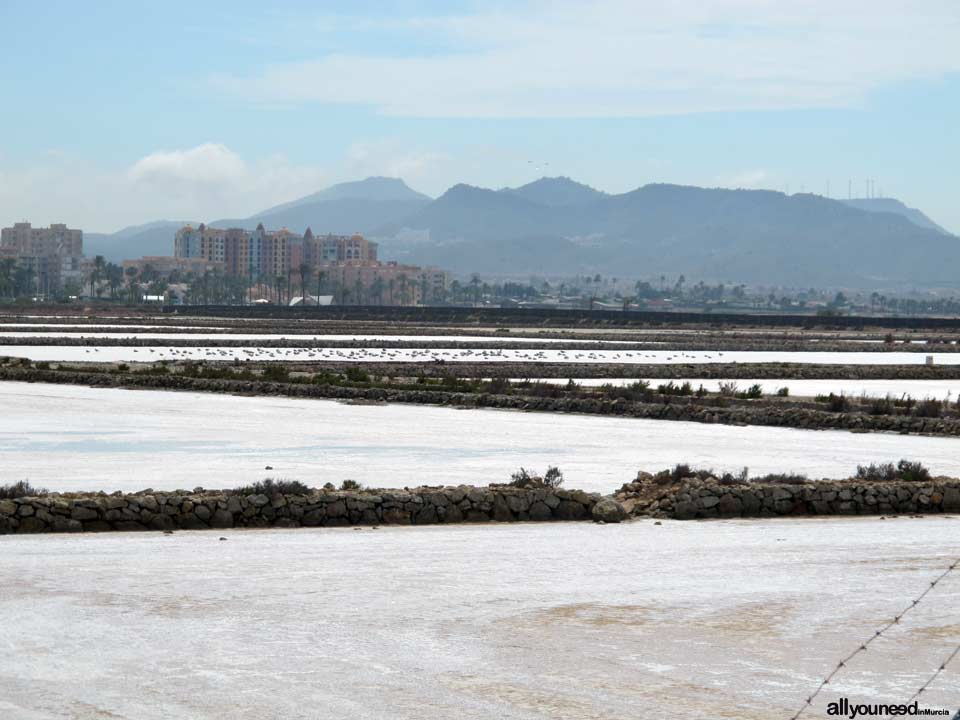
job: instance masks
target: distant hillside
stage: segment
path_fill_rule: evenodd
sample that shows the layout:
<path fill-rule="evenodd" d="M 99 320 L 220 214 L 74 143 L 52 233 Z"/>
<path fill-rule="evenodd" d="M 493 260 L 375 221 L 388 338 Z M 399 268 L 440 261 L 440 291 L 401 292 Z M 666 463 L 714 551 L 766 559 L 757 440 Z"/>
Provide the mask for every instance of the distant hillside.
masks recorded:
<path fill-rule="evenodd" d="M 397 178 L 370 178 L 356 183 L 344 183 L 242 219 L 216 221 L 212 226 L 253 228 L 260 222 L 270 229 L 285 227 L 298 233 L 310 226 L 315 233 L 363 233 L 381 242 L 381 258 L 441 266 L 460 274 L 506 275 L 599 273 L 627 278 L 685 275 L 690 280 L 767 285 L 892 288 L 960 285 L 954 270 L 960 263 L 960 239 L 944 231 L 918 211 L 893 200 L 839 201 L 809 194 L 787 195 L 774 191 L 710 189 L 660 184 L 647 185 L 623 194 L 609 195 L 566 178 L 544 178 L 520 187 L 492 190 L 459 183 L 435 200 L 414 191 Z M 103 254 L 114 261 L 146 254 L 170 254 L 178 222 L 162 221 L 108 235 L 86 234 L 87 254 Z"/>
<path fill-rule="evenodd" d="M 247 218 L 218 220 L 209 224 L 215 227 L 237 227 L 253 229 L 261 222 L 269 229 L 285 227 L 293 232 L 302 233 L 310 226 L 315 233 L 347 234 L 355 232 L 366 233 L 384 224 L 412 214 L 429 204 L 431 198 L 409 188 L 402 180 L 395 178 L 371 177 L 364 180 L 339 184 L 297 200 L 267 209 Z"/>
<path fill-rule="evenodd" d="M 904 217 L 917 226 L 937 231 L 944 234 L 949 234 L 947 230 L 937 224 L 919 210 L 908 206 L 893 198 L 870 198 L 868 199 L 853 199 L 840 201 L 849 206 L 871 212 L 884 212 L 896 214 Z"/>
<path fill-rule="evenodd" d="M 517 196 L 535 203 L 551 207 L 580 206 L 594 202 L 608 195 L 605 193 L 565 177 L 547 178 L 545 177 L 517 188 L 504 188 L 501 192 Z"/>
<path fill-rule="evenodd" d="M 432 262 L 459 271 L 504 274 L 597 272 L 628 277 L 649 277 L 662 274 L 715 281 L 802 286 L 839 285 L 857 287 L 957 284 L 952 267 L 960 260 L 960 238 L 917 226 L 898 214 L 865 211 L 812 194 L 787 195 L 768 191 L 709 189 L 668 185 L 649 185 L 621 195 L 602 195 L 584 203 L 556 204 L 555 194 L 550 205 L 522 197 L 524 193 L 486 190 L 459 184 L 406 220 L 383 227 L 380 234 L 384 255 L 414 262 Z M 397 228 L 416 238 L 414 231 L 429 231 L 429 242 L 403 243 Z"/>
<path fill-rule="evenodd" d="M 163 220 L 140 225 L 128 227 L 111 234 L 86 232 L 83 239 L 85 256 L 92 257 L 103 255 L 107 261 L 118 263 L 123 260 L 148 255 L 172 255 L 174 235 L 177 230 L 190 221 L 171 221 Z"/>

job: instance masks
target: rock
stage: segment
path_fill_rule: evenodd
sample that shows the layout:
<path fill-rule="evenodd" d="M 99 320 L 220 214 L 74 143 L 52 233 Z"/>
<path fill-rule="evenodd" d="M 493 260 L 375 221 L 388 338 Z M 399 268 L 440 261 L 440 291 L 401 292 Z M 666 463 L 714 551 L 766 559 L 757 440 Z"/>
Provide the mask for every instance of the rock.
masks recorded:
<path fill-rule="evenodd" d="M 394 524 L 407 525 L 411 524 L 411 516 L 410 512 L 399 508 L 388 508 L 383 511 L 382 522 L 386 524 Z"/>
<path fill-rule="evenodd" d="M 960 488 L 950 486 L 944 487 L 942 505 L 944 511 L 951 512 L 955 512 L 960 511 Z"/>
<path fill-rule="evenodd" d="M 209 525 L 201 520 L 195 514 L 191 513 L 185 515 L 181 515 L 177 517 L 176 521 L 181 529 L 209 529 Z"/>
<path fill-rule="evenodd" d="M 16 512 L 16 506 L 12 500 L 0 500 L 0 515 L 13 516 Z"/>
<path fill-rule="evenodd" d="M 463 512 L 457 505 L 453 504 L 447 506 L 444 510 L 442 518 L 442 522 L 449 523 L 459 523 L 463 521 Z"/>
<path fill-rule="evenodd" d="M 552 519 L 552 512 L 549 506 L 544 502 L 537 501 L 530 506 L 529 513 L 530 519 L 534 521 L 546 521 Z"/>
<path fill-rule="evenodd" d="M 120 521 L 113 524 L 113 529 L 117 531 L 145 531 L 147 528 L 139 522 L 133 521 Z"/>
<path fill-rule="evenodd" d="M 148 525 L 150 529 L 156 530 L 171 531 L 175 527 L 175 523 L 170 515 L 160 514 L 161 515 L 156 515 L 150 520 Z"/>
<path fill-rule="evenodd" d="M 438 518 L 435 506 L 431 504 L 425 504 L 414 517 L 414 524 L 432 524 L 438 522 Z"/>
<path fill-rule="evenodd" d="M 34 515 L 35 511 L 33 506 L 25 503 L 20 505 L 17 511 L 17 515 L 22 518 Z"/>
<path fill-rule="evenodd" d="M 251 495 L 247 497 L 248 503 L 255 507 L 262 507 L 267 505 L 270 503 L 270 499 L 266 495 L 262 494 L 257 494 L 255 495 Z"/>
<path fill-rule="evenodd" d="M 560 520 L 580 520 L 586 518 L 587 511 L 582 503 L 572 500 L 562 500 L 554 512 L 556 518 Z"/>
<path fill-rule="evenodd" d="M 626 511 L 622 505 L 614 499 L 610 497 L 604 497 L 594 504 L 591 511 L 591 514 L 594 521 L 608 523 L 618 523 L 626 519 L 627 515 Z"/>
<path fill-rule="evenodd" d="M 232 528 L 234 524 L 233 514 L 227 510 L 217 510 L 210 519 L 210 527 L 219 529 L 226 528 Z"/>
<path fill-rule="evenodd" d="M 743 505 L 742 501 L 731 493 L 725 493 L 719 500 L 717 507 L 718 515 L 729 517 L 737 517 L 741 515 L 743 510 Z"/>
<path fill-rule="evenodd" d="M 346 516 L 347 510 L 345 502 L 341 499 L 326 505 L 326 517 L 331 519 L 334 518 L 338 518 Z"/>
<path fill-rule="evenodd" d="M 84 532 L 108 532 L 113 529 L 110 524 L 105 521 L 99 520 L 90 520 L 92 521 L 83 522 L 83 528 Z"/>
<path fill-rule="evenodd" d="M 19 532 L 40 532 L 47 529 L 46 523 L 34 516 L 21 517 L 19 524 Z"/>
<path fill-rule="evenodd" d="M 514 520 L 514 516 L 504 496 L 498 493 L 495 497 L 492 510 L 492 519 L 498 522 L 510 522 Z"/>
<path fill-rule="evenodd" d="M 207 522 L 210 520 L 211 514 L 210 510 L 205 505 L 199 504 L 194 507 L 194 514 L 202 521 Z"/>
<path fill-rule="evenodd" d="M 80 506 L 74 506 L 71 511 L 71 519 L 83 522 L 94 520 L 99 517 L 96 510 L 91 508 Z"/>
<path fill-rule="evenodd" d="M 83 532 L 83 524 L 79 521 L 70 519 L 60 516 L 55 516 L 51 524 L 51 527 L 54 532 Z"/>

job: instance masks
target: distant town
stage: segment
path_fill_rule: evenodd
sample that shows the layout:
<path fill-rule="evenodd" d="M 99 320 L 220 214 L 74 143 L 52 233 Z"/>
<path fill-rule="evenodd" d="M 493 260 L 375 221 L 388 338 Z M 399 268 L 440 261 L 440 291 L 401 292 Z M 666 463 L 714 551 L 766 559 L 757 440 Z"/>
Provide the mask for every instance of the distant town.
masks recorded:
<path fill-rule="evenodd" d="M 455 277 L 443 269 L 379 259 L 378 243 L 359 235 L 315 234 L 309 227 L 301 236 L 286 229 L 268 230 L 261 223 L 253 230 L 185 225 L 171 237 L 172 255 L 139 257 L 116 264 L 99 255 L 91 258 L 83 254 L 83 231 L 55 223 L 43 229 L 21 221 L 0 231 L 0 302 L 32 303 L 97 301 L 133 305 L 247 305 L 251 304 L 416 306 L 435 305 L 517 307 L 601 310 L 713 311 L 718 310 L 785 313 L 903 315 L 960 313 L 960 299 L 926 294 L 904 296 L 854 290 L 757 288 L 739 284 L 688 282 L 685 276 L 640 279 L 584 273 L 567 277 L 532 277 L 526 282 L 503 278 Z"/>

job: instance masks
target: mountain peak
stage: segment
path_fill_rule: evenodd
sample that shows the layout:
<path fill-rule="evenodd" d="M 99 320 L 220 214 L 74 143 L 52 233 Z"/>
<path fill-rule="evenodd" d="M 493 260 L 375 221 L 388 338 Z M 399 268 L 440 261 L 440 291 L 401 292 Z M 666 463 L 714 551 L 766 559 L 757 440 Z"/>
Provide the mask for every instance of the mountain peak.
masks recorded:
<path fill-rule="evenodd" d="M 857 198 L 846 200 L 841 200 L 845 205 L 870 212 L 880 212 L 891 213 L 902 216 L 918 227 L 934 230 L 945 235 L 950 234 L 946 229 L 940 226 L 919 210 L 909 206 L 894 198 L 880 197 L 882 198 Z"/>
<path fill-rule="evenodd" d="M 550 207 L 558 207 L 584 205 L 608 196 L 604 193 L 586 185 L 575 181 L 565 176 L 556 177 L 543 177 L 517 188 L 505 188 L 502 192 L 520 197 L 536 203 Z"/>

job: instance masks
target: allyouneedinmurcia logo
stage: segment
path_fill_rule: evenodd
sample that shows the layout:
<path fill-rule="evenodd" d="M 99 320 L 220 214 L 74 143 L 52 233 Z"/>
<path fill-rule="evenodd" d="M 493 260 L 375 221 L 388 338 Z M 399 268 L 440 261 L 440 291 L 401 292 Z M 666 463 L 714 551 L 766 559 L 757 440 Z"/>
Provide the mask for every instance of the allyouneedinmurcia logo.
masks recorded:
<path fill-rule="evenodd" d="M 894 704 L 888 703 L 851 703 L 845 696 L 836 701 L 829 703 L 826 712 L 827 716 L 848 718 L 852 720 L 868 717 L 924 717 L 939 716 L 946 717 L 951 715 L 951 711 L 939 708 L 920 708 L 918 702 Z M 960 718 L 960 709 L 951 717 L 955 719 Z"/>

